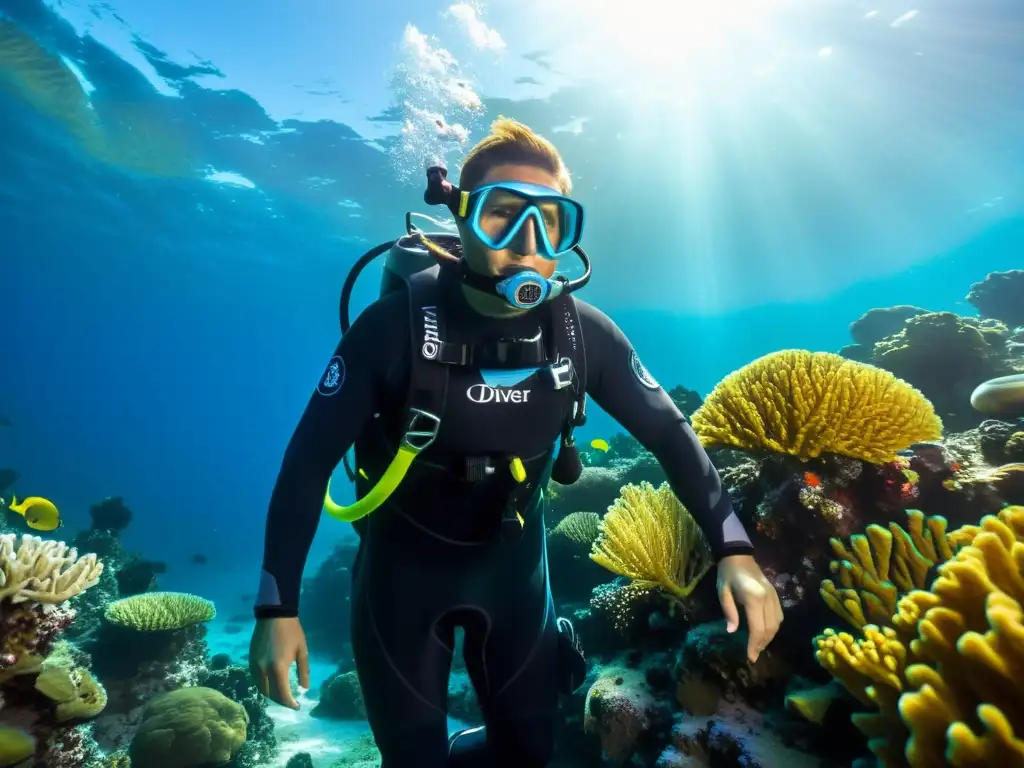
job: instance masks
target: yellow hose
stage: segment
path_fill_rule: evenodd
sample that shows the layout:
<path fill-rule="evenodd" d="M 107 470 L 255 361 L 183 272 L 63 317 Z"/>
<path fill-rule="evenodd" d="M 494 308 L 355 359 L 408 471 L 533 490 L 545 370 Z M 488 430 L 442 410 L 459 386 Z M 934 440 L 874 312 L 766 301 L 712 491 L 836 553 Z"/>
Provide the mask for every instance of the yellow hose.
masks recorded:
<path fill-rule="evenodd" d="M 402 445 L 376 485 L 363 497 L 349 506 L 342 506 L 333 501 L 330 495 L 330 482 L 325 495 L 324 509 L 329 515 L 341 521 L 350 523 L 360 519 L 373 512 L 387 500 L 403 480 L 418 452 L 406 446 Z"/>

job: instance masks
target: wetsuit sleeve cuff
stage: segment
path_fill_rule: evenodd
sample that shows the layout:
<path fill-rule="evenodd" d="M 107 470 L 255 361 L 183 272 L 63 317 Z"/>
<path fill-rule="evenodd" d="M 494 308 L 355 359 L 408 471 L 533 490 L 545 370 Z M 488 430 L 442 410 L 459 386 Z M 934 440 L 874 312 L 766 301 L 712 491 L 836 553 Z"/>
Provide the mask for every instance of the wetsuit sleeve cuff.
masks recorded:
<path fill-rule="evenodd" d="M 756 552 L 751 545 L 744 542 L 738 542 L 726 545 L 713 551 L 713 556 L 716 564 L 726 557 L 738 555 L 748 555 L 753 556 Z"/>
<path fill-rule="evenodd" d="M 254 617 L 258 620 L 262 619 L 281 618 L 297 618 L 298 614 L 297 609 L 284 606 L 256 606 L 254 609 Z"/>

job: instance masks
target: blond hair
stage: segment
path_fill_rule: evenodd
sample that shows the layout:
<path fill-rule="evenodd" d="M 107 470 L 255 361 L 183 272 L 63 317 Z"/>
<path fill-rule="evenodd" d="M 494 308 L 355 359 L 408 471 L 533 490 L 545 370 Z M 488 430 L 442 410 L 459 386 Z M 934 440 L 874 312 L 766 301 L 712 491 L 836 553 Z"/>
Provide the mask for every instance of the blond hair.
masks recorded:
<path fill-rule="evenodd" d="M 513 119 L 500 116 L 492 124 L 490 133 L 470 149 L 463 163 L 459 181 L 460 188 L 469 191 L 477 187 L 492 168 L 502 164 L 520 164 L 538 167 L 551 173 L 557 180 L 560 190 L 567 195 L 571 193 L 572 181 L 560 153 L 549 140 L 532 131 L 529 127 Z"/>

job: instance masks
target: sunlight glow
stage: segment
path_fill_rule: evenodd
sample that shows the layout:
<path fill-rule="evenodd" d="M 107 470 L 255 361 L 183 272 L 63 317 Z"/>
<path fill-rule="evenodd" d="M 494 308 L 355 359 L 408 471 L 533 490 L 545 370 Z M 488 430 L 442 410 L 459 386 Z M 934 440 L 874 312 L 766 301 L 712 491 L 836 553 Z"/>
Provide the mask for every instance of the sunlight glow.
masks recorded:
<path fill-rule="evenodd" d="M 594 78 L 610 76 L 621 82 L 623 76 L 632 78 L 653 77 L 664 83 L 668 79 L 691 75 L 695 68 L 709 60 L 745 59 L 769 46 L 772 41 L 765 39 L 765 24 L 774 15 L 796 0 L 634 0 L 627 5 L 620 3 L 594 3 L 587 0 L 570 0 L 542 6 L 541 13 L 559 15 L 562 25 L 571 20 L 579 29 L 573 48 L 576 55 L 584 54 L 588 71 L 593 69 Z"/>
<path fill-rule="evenodd" d="M 208 173 L 204 177 L 206 181 L 213 183 L 251 189 L 255 189 L 256 185 L 252 181 L 238 173 L 227 171 L 218 171 L 214 169 L 209 169 Z"/>

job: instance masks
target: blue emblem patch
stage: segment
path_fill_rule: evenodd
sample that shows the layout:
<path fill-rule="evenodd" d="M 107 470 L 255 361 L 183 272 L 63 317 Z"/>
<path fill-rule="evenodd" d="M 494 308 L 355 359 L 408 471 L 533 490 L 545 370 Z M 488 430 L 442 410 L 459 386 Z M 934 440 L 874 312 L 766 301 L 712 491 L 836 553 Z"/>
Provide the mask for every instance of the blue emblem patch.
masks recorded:
<path fill-rule="evenodd" d="M 661 387 L 658 383 L 642 364 L 635 350 L 631 350 L 630 359 L 630 367 L 635 376 L 642 385 L 648 389 L 653 390 L 657 390 Z"/>
<path fill-rule="evenodd" d="M 317 392 L 324 396 L 329 396 L 334 394 L 339 391 L 343 384 L 345 379 L 345 366 L 341 356 L 333 356 L 329 362 L 327 367 L 317 385 Z"/>

